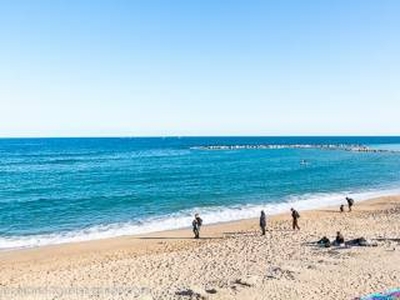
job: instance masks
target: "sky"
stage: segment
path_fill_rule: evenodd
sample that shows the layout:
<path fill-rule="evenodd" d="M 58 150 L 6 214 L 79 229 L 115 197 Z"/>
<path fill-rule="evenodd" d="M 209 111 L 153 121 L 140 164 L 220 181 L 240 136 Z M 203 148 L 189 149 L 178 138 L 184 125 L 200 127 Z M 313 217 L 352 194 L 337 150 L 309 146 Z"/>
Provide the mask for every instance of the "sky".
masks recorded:
<path fill-rule="evenodd" d="M 0 137 L 91 136 L 157 136 L 272 135 L 400 135 L 400 1 L 395 0 L 257 1 L 213 0 L 191 1 L 152 1 L 54 0 L 42 1 L 0 0 Z"/>

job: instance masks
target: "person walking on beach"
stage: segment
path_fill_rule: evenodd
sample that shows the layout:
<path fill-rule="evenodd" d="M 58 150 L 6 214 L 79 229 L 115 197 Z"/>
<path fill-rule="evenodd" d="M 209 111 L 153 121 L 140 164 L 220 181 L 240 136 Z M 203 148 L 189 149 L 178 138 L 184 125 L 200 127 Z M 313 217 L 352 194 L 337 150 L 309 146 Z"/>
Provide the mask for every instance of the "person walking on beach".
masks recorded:
<path fill-rule="evenodd" d="M 262 233 L 263 237 L 266 233 L 266 215 L 264 211 L 261 211 L 260 222 L 260 226 Z"/>
<path fill-rule="evenodd" d="M 300 230 L 300 227 L 298 225 L 298 220 L 300 217 L 299 213 L 293 208 L 291 208 L 292 224 L 293 230 L 297 230 L 296 229 Z"/>
<path fill-rule="evenodd" d="M 340 205 L 340 212 L 343 213 L 344 211 L 344 205 L 342 205 L 344 204 Z"/>
<path fill-rule="evenodd" d="M 199 214 L 195 214 L 195 217 L 193 221 L 192 222 L 193 230 L 195 237 L 195 239 L 199 239 L 200 237 L 200 229 L 202 225 L 203 220 L 200 218 Z"/>
<path fill-rule="evenodd" d="M 347 202 L 348 204 L 349 212 L 353 211 L 352 210 L 352 206 L 354 205 L 354 200 L 352 198 L 346 197 Z"/>

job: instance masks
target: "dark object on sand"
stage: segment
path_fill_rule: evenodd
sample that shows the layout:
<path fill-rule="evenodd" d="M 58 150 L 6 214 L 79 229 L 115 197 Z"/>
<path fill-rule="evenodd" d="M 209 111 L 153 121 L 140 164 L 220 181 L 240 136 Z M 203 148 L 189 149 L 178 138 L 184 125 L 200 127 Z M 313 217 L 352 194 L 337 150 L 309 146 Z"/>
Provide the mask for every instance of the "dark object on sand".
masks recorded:
<path fill-rule="evenodd" d="M 344 205 L 342 205 L 344 204 L 340 205 L 340 212 L 344 212 Z"/>
<path fill-rule="evenodd" d="M 262 235 L 265 235 L 266 233 L 266 215 L 264 211 L 261 211 L 260 221 L 260 225 L 262 233 Z"/>
<path fill-rule="evenodd" d="M 207 289 L 206 292 L 210 294 L 216 294 L 217 292 L 218 291 L 214 288 L 210 288 L 212 289 Z"/>
<path fill-rule="evenodd" d="M 195 214 L 195 217 L 192 223 L 193 228 L 193 232 L 195 236 L 195 239 L 199 239 L 200 237 L 200 229 L 202 225 L 203 221 L 199 216 L 198 214 Z"/>
<path fill-rule="evenodd" d="M 348 246 L 357 246 L 370 247 L 374 247 L 379 245 L 375 242 L 372 242 L 374 243 L 368 241 L 363 237 L 359 237 L 361 238 L 354 239 L 346 242 L 345 245 Z"/>
<path fill-rule="evenodd" d="M 300 227 L 298 225 L 298 219 L 300 218 L 300 214 L 293 208 L 291 208 L 292 224 L 293 230 L 297 229 L 300 230 Z"/>
<path fill-rule="evenodd" d="M 345 242 L 346 246 L 366 246 L 367 244 L 367 240 L 363 237 L 355 239 Z"/>
<path fill-rule="evenodd" d="M 348 203 L 349 211 L 350 212 L 352 211 L 352 207 L 354 204 L 354 200 L 352 198 L 346 197 L 347 203 Z"/>
<path fill-rule="evenodd" d="M 331 246 L 331 243 L 329 239 L 325 236 L 324 237 L 316 243 L 318 243 L 318 245 L 328 248 Z"/>
<path fill-rule="evenodd" d="M 343 236 L 338 230 L 335 241 L 335 245 L 340 245 L 345 243 L 345 241 Z"/>

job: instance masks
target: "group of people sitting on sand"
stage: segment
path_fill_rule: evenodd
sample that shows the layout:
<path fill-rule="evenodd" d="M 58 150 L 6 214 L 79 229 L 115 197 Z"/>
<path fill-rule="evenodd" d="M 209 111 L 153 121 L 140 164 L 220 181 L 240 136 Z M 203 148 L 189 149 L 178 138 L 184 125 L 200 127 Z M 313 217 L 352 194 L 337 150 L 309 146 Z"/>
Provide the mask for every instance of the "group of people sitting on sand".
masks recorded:
<path fill-rule="evenodd" d="M 335 240 L 332 242 L 325 236 L 320 240 L 317 243 L 318 245 L 323 247 L 328 248 L 332 246 L 351 247 L 354 246 L 373 247 L 377 246 L 377 242 L 371 242 L 367 240 L 363 237 L 358 238 L 346 241 L 345 240 L 343 235 L 338 231 Z"/>
<path fill-rule="evenodd" d="M 339 246 L 344 245 L 345 242 L 344 237 L 341 233 L 341 232 L 338 231 L 335 239 L 333 242 L 333 243 L 325 236 L 320 240 L 316 243 L 321 246 L 329 248 L 332 244 L 335 246 Z"/>
<path fill-rule="evenodd" d="M 203 221 L 200 217 L 199 214 L 195 214 L 195 218 L 192 222 L 193 231 L 195 240 L 200 238 L 200 229 L 202 225 Z M 293 230 L 300 230 L 298 223 L 300 216 L 299 212 L 293 208 L 291 209 L 292 226 Z M 260 217 L 259 225 L 261 229 L 261 234 L 264 235 L 266 234 L 267 220 L 265 212 L 262 209 Z M 343 235 L 339 232 L 337 232 L 336 241 L 333 243 L 339 245 L 344 243 Z M 347 200 L 349 212 L 351 212 L 354 204 L 354 200 L 352 198 L 346 197 L 346 202 Z M 325 245 L 329 245 L 330 248 L 331 242 L 325 237 L 320 240 L 321 243 L 326 243 Z M 344 206 L 343 203 L 340 207 L 340 211 L 344 213 Z M 327 239 L 330 242 L 327 243 Z"/>

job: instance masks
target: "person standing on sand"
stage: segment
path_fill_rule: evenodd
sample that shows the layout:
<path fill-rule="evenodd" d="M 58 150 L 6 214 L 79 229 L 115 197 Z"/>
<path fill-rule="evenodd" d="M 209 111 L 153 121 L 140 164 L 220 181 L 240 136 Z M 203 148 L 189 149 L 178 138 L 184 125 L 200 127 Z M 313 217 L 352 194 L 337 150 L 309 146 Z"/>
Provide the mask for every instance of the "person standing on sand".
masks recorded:
<path fill-rule="evenodd" d="M 200 237 L 200 229 L 202 225 L 203 220 L 200 218 L 198 214 L 195 214 L 195 217 L 193 221 L 192 222 L 193 230 L 195 237 L 195 239 L 199 239 Z"/>
<path fill-rule="evenodd" d="M 348 204 L 349 212 L 353 211 L 352 210 L 352 206 L 354 205 L 354 200 L 352 198 L 346 197 L 347 202 Z"/>
<path fill-rule="evenodd" d="M 340 205 L 340 212 L 343 213 L 344 211 L 344 205 L 342 205 L 344 204 Z"/>
<path fill-rule="evenodd" d="M 260 221 L 260 225 L 263 237 L 266 233 L 266 215 L 264 211 L 261 211 Z"/>
<path fill-rule="evenodd" d="M 293 230 L 297 229 L 300 230 L 300 227 L 298 225 L 298 220 L 300 217 L 299 213 L 293 208 L 291 208 L 292 224 Z"/>

